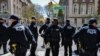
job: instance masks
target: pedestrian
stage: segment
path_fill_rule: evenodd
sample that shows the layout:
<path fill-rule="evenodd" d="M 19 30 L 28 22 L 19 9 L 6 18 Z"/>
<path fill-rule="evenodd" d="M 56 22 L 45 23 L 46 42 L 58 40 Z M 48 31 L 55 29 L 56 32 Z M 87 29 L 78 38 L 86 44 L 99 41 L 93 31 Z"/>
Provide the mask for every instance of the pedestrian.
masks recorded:
<path fill-rule="evenodd" d="M 68 48 L 69 50 L 69 56 L 72 56 L 72 37 L 75 32 L 75 28 L 74 27 L 70 25 L 70 21 L 68 20 L 66 20 L 66 24 L 63 29 L 63 35 L 62 42 L 62 46 L 64 46 L 64 50 L 65 50 L 64 56 L 68 56 L 68 53 L 67 55 L 68 52 Z"/>
<path fill-rule="evenodd" d="M 32 21 L 30 26 L 29 27 L 31 31 L 34 36 L 36 43 L 37 44 L 32 43 L 31 49 L 31 53 L 30 56 L 36 56 L 35 52 L 36 52 L 37 45 L 38 41 L 37 42 L 38 38 L 38 30 L 36 22 L 36 18 L 34 17 L 32 17 Z"/>
<path fill-rule="evenodd" d="M 79 44 L 80 51 L 79 55 L 82 56 L 97 56 L 98 44 L 100 41 L 100 32 L 97 28 L 97 26 L 96 28 L 97 23 L 96 19 L 92 19 L 89 21 L 89 25 L 81 28 L 74 36 L 75 43 L 76 42 L 80 43 Z"/>
<path fill-rule="evenodd" d="M 47 29 L 45 33 L 44 36 L 48 35 L 48 37 L 47 37 L 47 44 L 50 45 L 49 49 L 46 50 L 46 53 L 48 53 L 48 55 L 47 56 L 50 56 L 50 50 L 52 50 L 52 56 L 58 56 L 59 55 L 59 47 L 60 47 L 59 43 L 61 39 L 61 36 L 62 36 L 62 29 L 58 26 L 58 20 L 57 19 L 53 19 L 51 26 Z M 49 43 L 50 43 L 50 44 Z M 46 56 L 46 55 L 45 56 Z"/>
<path fill-rule="evenodd" d="M 41 34 L 41 37 L 43 37 L 44 39 L 43 45 L 42 48 L 45 48 L 45 44 L 46 42 L 45 39 L 46 41 L 45 37 L 43 36 L 42 35 L 44 34 L 46 30 L 50 25 L 50 18 L 46 18 L 45 24 L 40 27 L 39 32 Z"/>
<path fill-rule="evenodd" d="M 79 55 L 80 49 L 78 41 L 77 43 L 75 43 L 77 47 L 77 50 L 73 51 L 75 52 L 75 54 Z M 80 28 L 88 26 L 88 24 L 82 24 L 84 25 Z M 78 30 L 80 30 L 79 28 Z"/>
<path fill-rule="evenodd" d="M 7 27 L 4 25 L 5 21 L 3 18 L 0 18 L 0 49 L 3 44 L 3 54 L 6 54 L 7 52 L 7 50 L 6 45 L 7 47 L 7 42 L 9 38 L 8 39 Z"/>
<path fill-rule="evenodd" d="M 14 56 L 26 56 L 27 49 L 29 48 L 29 40 L 31 43 L 32 39 L 32 38 L 28 31 L 25 27 L 26 26 L 21 25 L 19 22 L 19 18 L 17 16 L 13 15 L 11 15 L 9 19 L 9 24 L 8 31 L 10 39 L 9 46 L 10 44 L 10 52 L 14 54 L 16 55 Z"/>

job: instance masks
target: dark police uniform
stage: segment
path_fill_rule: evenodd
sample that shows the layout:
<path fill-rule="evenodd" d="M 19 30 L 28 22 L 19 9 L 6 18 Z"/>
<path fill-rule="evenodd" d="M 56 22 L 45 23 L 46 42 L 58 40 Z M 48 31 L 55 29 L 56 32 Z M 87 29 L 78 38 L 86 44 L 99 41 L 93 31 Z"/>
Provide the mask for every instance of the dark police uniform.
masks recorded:
<path fill-rule="evenodd" d="M 30 26 L 29 27 L 34 36 L 36 43 L 37 44 L 32 43 L 31 52 L 31 56 L 36 56 L 35 53 L 37 46 L 38 35 L 38 31 L 37 24 L 33 22 L 32 22 Z"/>
<path fill-rule="evenodd" d="M 72 37 L 75 32 L 75 28 L 70 25 L 65 25 L 63 29 L 63 35 L 64 33 L 62 40 L 62 45 L 64 45 L 65 53 L 65 54 L 63 55 L 68 56 L 67 52 L 68 54 L 67 50 L 68 51 L 67 49 L 69 48 L 69 56 L 72 56 Z"/>
<path fill-rule="evenodd" d="M 43 30 L 43 35 L 47 29 L 50 25 L 51 24 L 44 24 L 39 30 L 40 35 L 41 34 Z M 45 44 L 47 43 L 46 41 L 46 37 L 48 36 L 43 36 Z"/>
<path fill-rule="evenodd" d="M 10 38 L 10 44 L 9 42 L 10 46 L 10 50 L 13 54 L 14 51 L 15 55 L 16 56 L 25 56 L 26 54 L 27 48 L 29 48 L 29 44 L 28 41 L 32 41 L 32 38 L 27 29 L 22 25 L 18 23 L 12 23 L 14 24 L 10 27 L 8 29 L 9 34 Z"/>
<path fill-rule="evenodd" d="M 0 23 L 0 49 L 3 44 L 3 50 L 5 55 L 7 52 L 7 47 L 6 49 L 7 42 L 9 38 L 8 37 L 7 28 L 2 24 L 4 23 Z"/>
<path fill-rule="evenodd" d="M 76 43 L 75 43 L 77 47 L 77 50 L 74 51 L 76 55 L 77 53 L 79 55 L 80 48 L 79 44 L 80 45 L 78 42 Z M 80 29 L 83 27 L 88 26 L 88 24 L 83 24 L 83 25 Z M 79 30 L 79 29 L 78 28 L 78 30 Z M 76 33 L 75 32 L 75 34 L 76 34 Z"/>
<path fill-rule="evenodd" d="M 39 30 L 40 35 L 41 34 L 43 30 L 43 35 L 45 33 L 47 29 L 50 25 L 51 24 L 44 24 Z M 42 36 L 44 39 L 45 44 L 47 44 L 48 35 L 44 36 Z M 46 51 L 45 56 L 49 56 L 49 53 L 51 52 L 47 51 L 51 49 L 49 48 L 47 48 Z"/>
<path fill-rule="evenodd" d="M 47 39 L 47 43 L 48 41 L 50 43 L 50 49 L 49 48 L 47 51 L 48 55 L 47 56 L 51 55 L 50 54 L 50 50 L 51 48 L 52 52 L 52 56 L 58 56 L 59 52 L 59 46 L 60 48 L 59 44 L 61 37 L 62 33 L 62 29 L 57 25 L 52 25 L 46 30 L 45 35 L 49 35 Z"/>
<path fill-rule="evenodd" d="M 44 37 L 43 34 L 44 34 L 46 29 L 49 27 L 50 23 L 50 18 L 46 18 L 45 24 L 41 27 L 40 26 L 39 33 L 41 34 L 41 38 L 42 36 L 44 39 L 43 46 L 40 47 L 45 48 L 46 40 L 46 38 L 45 37 L 48 37 L 46 36 Z"/>
<path fill-rule="evenodd" d="M 78 31 L 80 32 L 78 32 L 74 35 L 74 39 L 76 43 L 77 41 L 80 45 L 80 56 L 97 56 L 97 52 L 98 48 L 97 44 L 100 42 L 100 31 L 95 27 L 91 25 L 83 27 Z"/>

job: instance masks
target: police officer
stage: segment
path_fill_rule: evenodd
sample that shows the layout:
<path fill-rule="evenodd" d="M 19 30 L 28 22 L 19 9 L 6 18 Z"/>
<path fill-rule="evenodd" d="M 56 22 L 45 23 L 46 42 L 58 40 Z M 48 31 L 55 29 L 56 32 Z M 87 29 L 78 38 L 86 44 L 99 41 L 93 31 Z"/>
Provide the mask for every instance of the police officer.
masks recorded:
<path fill-rule="evenodd" d="M 45 46 L 46 41 L 45 40 L 46 40 L 44 36 L 42 36 L 42 34 L 44 34 L 46 30 L 50 25 L 50 18 L 47 18 L 45 24 L 40 27 L 39 32 L 43 38 L 44 38 L 44 42 L 42 48 L 46 47 Z"/>
<path fill-rule="evenodd" d="M 100 41 L 100 32 L 97 28 L 97 26 L 96 28 L 97 23 L 96 19 L 91 19 L 89 22 L 89 26 L 83 27 L 74 35 L 74 40 L 80 44 L 79 46 L 80 48 L 80 56 L 97 56 L 98 45 L 97 45 Z"/>
<path fill-rule="evenodd" d="M 58 25 L 58 20 L 57 19 L 53 19 L 51 26 L 46 30 L 45 35 L 49 35 L 49 37 L 47 37 L 47 39 L 48 41 L 46 42 L 50 43 L 50 48 L 48 51 L 47 49 L 48 55 L 49 56 L 50 54 L 50 49 L 52 50 L 52 56 L 58 56 L 59 52 L 59 46 L 60 48 L 59 44 L 62 34 L 62 30 Z"/>
<path fill-rule="evenodd" d="M 36 44 L 32 43 L 31 50 L 31 55 L 29 56 L 36 56 L 35 53 L 37 46 L 38 34 L 38 30 L 36 22 L 36 18 L 34 17 L 32 17 L 32 21 L 30 26 L 29 27 L 35 38 Z"/>
<path fill-rule="evenodd" d="M 5 20 L 2 18 L 0 18 L 0 49 L 3 44 L 3 50 L 5 55 L 7 52 L 7 47 L 6 49 L 7 42 L 9 38 L 8 37 L 7 28 L 8 27 L 4 26 Z"/>
<path fill-rule="evenodd" d="M 8 30 L 10 38 L 10 44 L 9 42 L 10 48 L 10 52 L 15 54 L 15 56 L 25 56 L 26 54 L 26 53 L 28 46 L 28 41 L 32 41 L 32 38 L 28 31 L 25 27 L 26 26 L 21 25 L 19 22 L 19 18 L 17 16 L 11 15 L 9 19 L 9 26 Z"/>
<path fill-rule="evenodd" d="M 72 56 L 72 37 L 75 32 L 75 28 L 74 27 L 70 25 L 70 21 L 68 20 L 66 20 L 66 24 L 63 29 L 63 33 L 64 35 L 62 39 L 62 45 L 64 45 L 65 54 L 63 55 L 68 56 L 67 52 L 68 54 L 67 50 L 68 51 L 67 49 L 69 49 L 69 56 Z"/>
<path fill-rule="evenodd" d="M 73 51 L 75 52 L 75 54 L 79 55 L 80 49 L 78 41 L 77 43 L 75 43 L 77 46 L 77 50 Z M 84 25 L 80 28 L 88 26 L 88 24 L 82 24 Z M 78 28 L 78 30 L 79 30 L 79 29 Z"/>

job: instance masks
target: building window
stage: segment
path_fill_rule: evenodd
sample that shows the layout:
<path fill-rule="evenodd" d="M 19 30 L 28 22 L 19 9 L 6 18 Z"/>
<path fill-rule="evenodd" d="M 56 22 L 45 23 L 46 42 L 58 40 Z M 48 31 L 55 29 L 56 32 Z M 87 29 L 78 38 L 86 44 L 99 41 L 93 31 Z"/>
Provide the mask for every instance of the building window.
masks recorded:
<path fill-rule="evenodd" d="M 76 19 L 75 17 L 74 22 L 77 26 L 77 18 Z"/>
<path fill-rule="evenodd" d="M 1 11 L 1 3 L 0 5 L 0 13 Z"/>
<path fill-rule="evenodd" d="M 19 12 L 20 10 L 19 14 L 21 17 L 21 8 L 19 8 Z"/>
<path fill-rule="evenodd" d="M 14 0 L 14 2 L 15 4 L 17 0 Z"/>
<path fill-rule="evenodd" d="M 6 2 L 4 5 L 4 13 L 6 13 Z"/>
<path fill-rule="evenodd" d="M 85 2 L 87 0 L 82 0 L 82 2 Z"/>
<path fill-rule="evenodd" d="M 17 8 L 17 14 L 16 12 L 17 16 L 19 12 L 18 6 Z"/>
<path fill-rule="evenodd" d="M 17 6 L 15 6 L 15 16 L 17 13 Z"/>
<path fill-rule="evenodd" d="M 13 5 L 14 10 L 13 8 L 14 15 L 16 13 L 15 8 L 16 10 L 15 5 Z"/>
<path fill-rule="evenodd" d="M 19 4 L 19 0 L 17 0 L 17 4 Z"/>
<path fill-rule="evenodd" d="M 78 0 L 73 0 L 73 2 L 78 2 Z"/>
<path fill-rule="evenodd" d="M 2 7 L 3 10 L 2 10 L 4 14 L 5 8 L 4 4 Z"/>
<path fill-rule="evenodd" d="M 84 6 L 85 5 L 81 4 L 79 10 L 80 8 L 79 13 L 79 14 L 83 14 L 84 12 Z"/>
<path fill-rule="evenodd" d="M 5 4 L 3 4 L 2 7 L 2 11 L 4 14 L 5 10 Z"/>
<path fill-rule="evenodd" d="M 85 19 L 83 17 L 82 19 L 82 24 L 86 23 L 85 22 Z"/>
<path fill-rule="evenodd" d="M 81 4 L 79 8 L 80 10 L 79 9 L 79 14 L 85 14 L 86 10 L 86 5 L 85 4 Z"/>
<path fill-rule="evenodd" d="M 93 14 L 93 5 L 89 4 L 88 7 L 88 14 Z"/>
<path fill-rule="evenodd" d="M 98 2 L 98 13 L 100 16 L 100 0 Z"/>
<path fill-rule="evenodd" d="M 78 14 L 78 4 L 74 4 L 73 7 L 73 14 Z"/>
<path fill-rule="evenodd" d="M 90 0 L 90 2 L 93 2 L 93 0 Z"/>

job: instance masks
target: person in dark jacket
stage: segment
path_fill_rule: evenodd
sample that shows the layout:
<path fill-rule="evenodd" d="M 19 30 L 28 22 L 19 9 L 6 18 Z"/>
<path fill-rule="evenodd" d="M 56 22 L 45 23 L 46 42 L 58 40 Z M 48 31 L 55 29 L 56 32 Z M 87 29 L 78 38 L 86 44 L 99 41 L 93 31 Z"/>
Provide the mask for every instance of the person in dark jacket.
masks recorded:
<path fill-rule="evenodd" d="M 47 18 L 45 24 L 40 27 L 39 32 L 39 33 L 42 35 L 40 36 L 44 38 L 44 41 L 42 48 L 45 48 L 45 44 L 46 42 L 45 39 L 46 41 L 45 37 L 43 36 L 42 36 L 45 32 L 46 30 L 50 25 L 50 18 Z"/>
<path fill-rule="evenodd" d="M 65 54 L 63 55 L 68 56 L 67 52 L 68 54 L 68 51 L 67 49 L 69 49 L 69 56 L 72 56 L 72 37 L 75 32 L 75 28 L 74 27 L 70 25 L 70 21 L 68 20 L 66 20 L 66 24 L 63 29 L 63 35 L 62 42 L 62 46 L 64 46 Z"/>
<path fill-rule="evenodd" d="M 48 53 L 47 56 L 51 55 L 50 54 L 50 50 L 52 50 L 52 56 L 58 56 L 59 54 L 59 46 L 60 48 L 59 43 L 61 39 L 62 34 L 62 30 L 58 25 L 58 20 L 57 19 L 53 19 L 51 26 L 47 29 L 44 35 L 44 36 L 49 35 L 47 38 L 47 45 L 49 45 L 50 46 L 48 50 L 46 50 L 47 52 L 45 53 Z M 45 56 L 46 56 L 46 55 L 45 54 Z"/>
<path fill-rule="evenodd" d="M 75 54 L 79 55 L 80 50 L 79 43 L 75 43 L 77 47 L 77 50 L 73 51 L 75 52 Z M 80 28 L 88 26 L 88 24 L 82 24 L 84 25 Z"/>
<path fill-rule="evenodd" d="M 26 52 L 28 47 L 29 47 L 29 45 L 28 41 L 32 42 L 32 38 L 28 31 L 25 27 L 26 26 L 21 25 L 19 22 L 19 18 L 17 16 L 13 15 L 11 15 L 9 19 L 9 26 L 8 31 L 10 39 L 10 44 L 9 42 L 10 48 L 10 52 L 14 54 L 16 55 L 14 56 L 26 56 Z"/>
<path fill-rule="evenodd" d="M 100 41 L 100 32 L 97 28 L 97 26 L 96 28 L 97 23 L 96 19 L 91 19 L 89 22 L 89 26 L 82 27 L 74 36 L 74 39 L 77 44 L 78 41 L 80 49 L 80 54 L 78 55 L 83 56 L 97 56 L 98 44 Z"/>
<path fill-rule="evenodd" d="M 3 51 L 5 55 L 7 52 L 7 47 L 6 49 L 7 42 L 9 38 L 8 37 L 7 28 L 8 27 L 4 26 L 5 20 L 2 18 L 0 18 L 0 49 L 3 44 Z"/>
<path fill-rule="evenodd" d="M 37 47 L 38 34 L 38 30 L 36 22 L 36 18 L 34 17 L 32 17 L 32 21 L 30 26 L 29 27 L 34 36 L 35 40 L 36 40 L 36 44 L 32 43 L 31 50 L 31 55 L 29 56 L 36 56 L 35 52 Z"/>

